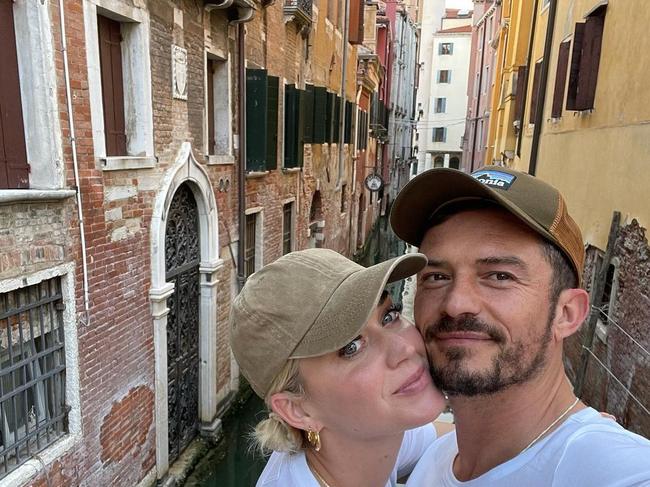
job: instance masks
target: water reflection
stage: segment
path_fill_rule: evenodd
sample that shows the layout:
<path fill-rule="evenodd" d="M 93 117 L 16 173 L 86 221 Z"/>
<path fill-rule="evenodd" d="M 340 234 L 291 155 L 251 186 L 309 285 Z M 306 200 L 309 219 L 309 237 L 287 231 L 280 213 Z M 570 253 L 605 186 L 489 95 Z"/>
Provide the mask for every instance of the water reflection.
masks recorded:
<path fill-rule="evenodd" d="M 254 425 L 263 418 L 264 404 L 255 394 L 251 394 L 248 398 L 225 417 L 223 421 L 224 436 L 220 441 L 200 462 L 185 484 L 185 487 L 254 487 L 256 482 L 264 467 L 266 460 L 249 451 L 250 441 L 247 437 Z"/>

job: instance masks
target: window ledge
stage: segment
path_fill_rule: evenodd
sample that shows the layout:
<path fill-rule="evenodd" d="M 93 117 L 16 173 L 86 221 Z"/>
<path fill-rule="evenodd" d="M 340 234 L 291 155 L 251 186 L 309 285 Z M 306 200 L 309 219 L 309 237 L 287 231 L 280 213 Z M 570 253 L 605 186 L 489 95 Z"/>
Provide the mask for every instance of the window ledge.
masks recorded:
<path fill-rule="evenodd" d="M 76 195 L 76 191 L 71 189 L 56 189 L 50 190 L 28 189 L 2 189 L 0 192 L 0 204 L 17 202 L 22 201 L 49 201 L 66 199 Z"/>
<path fill-rule="evenodd" d="M 106 157 L 100 158 L 101 164 L 102 164 L 101 169 L 105 171 L 130 170 L 131 169 L 147 169 L 155 167 L 158 158 L 154 156 L 112 156 L 110 157 Z"/>
<path fill-rule="evenodd" d="M 246 179 L 251 179 L 260 178 L 265 176 L 269 174 L 270 171 L 252 171 L 246 173 Z"/>
<path fill-rule="evenodd" d="M 302 168 L 300 167 L 293 167 L 289 168 L 284 168 L 281 170 L 285 173 L 297 173 L 302 171 Z"/>
<path fill-rule="evenodd" d="M 233 165 L 235 162 L 235 157 L 232 155 L 206 155 L 206 160 L 208 165 Z"/>

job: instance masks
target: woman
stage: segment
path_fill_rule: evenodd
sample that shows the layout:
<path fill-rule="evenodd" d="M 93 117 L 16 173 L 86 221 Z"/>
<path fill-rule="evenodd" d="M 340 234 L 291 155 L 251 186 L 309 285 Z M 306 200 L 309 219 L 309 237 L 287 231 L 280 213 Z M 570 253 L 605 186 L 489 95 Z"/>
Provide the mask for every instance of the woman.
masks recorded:
<path fill-rule="evenodd" d="M 241 371 L 258 395 L 264 399 L 270 411 L 269 417 L 258 424 L 255 435 L 261 450 L 274 451 L 257 485 L 266 487 L 317 486 L 394 486 L 400 476 L 408 474 L 425 449 L 436 437 L 430 422 L 444 409 L 444 398 L 431 382 L 424 345 L 417 329 L 399 316 L 400 306 L 392 303 L 385 290 L 387 284 L 415 274 L 427 264 L 422 254 L 408 254 L 368 268 L 363 267 L 328 249 L 310 249 L 285 255 L 251 276 L 233 303 L 231 318 L 231 346 Z"/>

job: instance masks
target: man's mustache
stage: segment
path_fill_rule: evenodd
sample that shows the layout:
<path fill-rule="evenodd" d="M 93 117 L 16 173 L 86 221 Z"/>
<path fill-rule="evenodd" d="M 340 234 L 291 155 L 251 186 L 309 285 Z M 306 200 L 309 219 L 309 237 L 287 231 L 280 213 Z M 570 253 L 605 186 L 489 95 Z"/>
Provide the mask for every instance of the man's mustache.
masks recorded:
<path fill-rule="evenodd" d="M 491 339 L 497 342 L 505 342 L 506 338 L 503 332 L 494 326 L 486 323 L 473 316 L 467 315 L 462 315 L 455 318 L 448 316 L 444 316 L 434 324 L 427 327 L 424 332 L 424 341 L 427 343 L 433 340 L 439 333 L 462 332 L 466 331 L 473 332 L 478 332 L 487 334 Z"/>

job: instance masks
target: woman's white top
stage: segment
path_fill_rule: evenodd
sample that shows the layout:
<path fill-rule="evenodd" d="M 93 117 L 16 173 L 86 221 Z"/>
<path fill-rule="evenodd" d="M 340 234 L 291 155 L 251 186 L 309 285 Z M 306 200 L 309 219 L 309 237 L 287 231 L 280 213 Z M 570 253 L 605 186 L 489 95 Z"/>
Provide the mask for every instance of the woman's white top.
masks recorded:
<path fill-rule="evenodd" d="M 319 487 L 319 483 L 312 473 L 307 463 L 304 450 L 297 453 L 273 452 L 256 485 L 258 487 Z M 410 473 L 419 459 L 436 438 L 436 431 L 431 423 L 417 428 L 406 431 L 398 454 L 396 463 L 387 482 L 385 487 L 395 487 L 398 479 Z"/>

